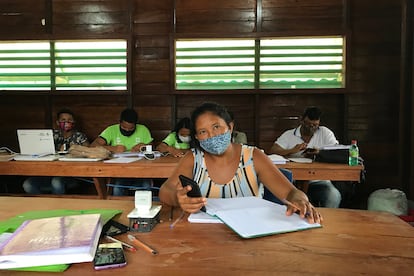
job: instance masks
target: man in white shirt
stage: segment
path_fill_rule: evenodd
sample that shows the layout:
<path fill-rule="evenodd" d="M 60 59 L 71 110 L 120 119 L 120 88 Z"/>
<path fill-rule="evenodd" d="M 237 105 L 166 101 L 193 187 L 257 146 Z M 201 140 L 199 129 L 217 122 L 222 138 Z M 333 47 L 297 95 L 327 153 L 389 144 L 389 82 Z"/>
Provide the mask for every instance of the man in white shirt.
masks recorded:
<path fill-rule="evenodd" d="M 271 148 L 270 152 L 287 157 L 296 157 L 311 156 L 317 153 L 321 147 L 339 144 L 333 132 L 326 127 L 320 125 L 321 110 L 316 107 L 307 107 L 302 116 L 298 127 L 284 132 L 274 143 Z M 335 208 L 339 207 L 341 200 L 341 194 L 332 183 L 330 180 L 315 180 L 309 182 L 308 196 L 313 205 L 323 207 Z"/>

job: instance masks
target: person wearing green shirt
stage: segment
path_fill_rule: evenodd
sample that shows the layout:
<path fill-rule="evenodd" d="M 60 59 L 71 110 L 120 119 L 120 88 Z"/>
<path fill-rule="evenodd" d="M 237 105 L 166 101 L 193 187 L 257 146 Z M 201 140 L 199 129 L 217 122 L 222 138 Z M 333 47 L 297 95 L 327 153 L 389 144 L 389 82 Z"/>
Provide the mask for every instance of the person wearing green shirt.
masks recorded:
<path fill-rule="evenodd" d="M 182 157 L 190 148 L 191 137 L 190 134 L 191 122 L 190 118 L 184 117 L 176 124 L 172 132 L 168 134 L 168 136 L 158 145 L 156 149 L 161 152 L 170 154 L 176 157 Z"/>
<path fill-rule="evenodd" d="M 138 123 L 138 116 L 135 110 L 130 108 L 126 108 L 121 112 L 120 119 L 120 123 L 112 125 L 103 130 L 99 136 L 93 142 L 90 146 L 101 146 L 114 153 L 119 153 L 127 151 L 137 152 L 141 151 L 141 147 L 151 144 L 153 139 L 149 130 L 146 126 Z M 152 185 L 152 179 L 121 178 L 119 178 L 115 180 L 115 186 L 113 190 L 113 195 L 117 196 L 124 195 L 125 188 L 136 187 L 139 189 L 150 189 Z"/>

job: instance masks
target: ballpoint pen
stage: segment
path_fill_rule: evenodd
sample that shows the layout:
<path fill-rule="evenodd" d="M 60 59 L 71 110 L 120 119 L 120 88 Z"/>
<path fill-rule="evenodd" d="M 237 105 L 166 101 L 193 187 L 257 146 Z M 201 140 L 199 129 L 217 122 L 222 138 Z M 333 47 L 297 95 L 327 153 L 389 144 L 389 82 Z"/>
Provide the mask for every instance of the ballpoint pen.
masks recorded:
<path fill-rule="evenodd" d="M 136 251 L 136 248 L 131 245 L 116 239 L 110 236 L 104 236 L 108 239 L 115 242 L 121 243 L 125 248 L 126 249 L 130 251 Z"/>
<path fill-rule="evenodd" d="M 158 253 L 159 252 L 144 243 L 134 236 L 129 234 L 128 233 L 128 238 L 131 242 L 140 247 L 146 251 L 154 255 L 157 255 Z"/>

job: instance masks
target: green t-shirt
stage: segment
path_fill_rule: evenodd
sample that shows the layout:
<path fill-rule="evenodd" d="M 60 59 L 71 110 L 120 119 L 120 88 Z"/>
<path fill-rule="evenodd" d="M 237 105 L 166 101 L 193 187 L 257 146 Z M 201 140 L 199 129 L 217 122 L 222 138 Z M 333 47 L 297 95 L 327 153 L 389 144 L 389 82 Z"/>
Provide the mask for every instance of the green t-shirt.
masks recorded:
<path fill-rule="evenodd" d="M 176 137 L 176 133 L 174 132 L 172 132 L 162 141 L 169 146 L 171 146 L 177 149 L 189 149 L 190 147 L 189 143 L 181 142 L 181 143 L 177 141 Z"/>
<path fill-rule="evenodd" d="M 114 146 L 121 145 L 125 146 L 127 151 L 129 151 L 136 145 L 142 143 L 146 144 L 150 144 L 153 140 L 153 139 L 149 130 L 145 125 L 136 124 L 136 129 L 134 133 L 130 136 L 125 136 L 121 134 L 120 129 L 120 124 L 116 124 L 108 127 L 99 135 L 106 141 L 107 145 Z"/>

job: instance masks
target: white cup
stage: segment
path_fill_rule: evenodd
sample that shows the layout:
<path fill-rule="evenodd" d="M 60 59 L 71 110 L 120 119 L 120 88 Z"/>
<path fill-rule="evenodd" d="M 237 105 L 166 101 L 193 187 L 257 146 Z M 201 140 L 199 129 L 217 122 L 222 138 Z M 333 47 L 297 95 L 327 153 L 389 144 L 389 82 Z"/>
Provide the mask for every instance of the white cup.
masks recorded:
<path fill-rule="evenodd" d="M 152 145 L 144 145 L 140 147 L 140 151 L 146 153 L 152 153 Z"/>

